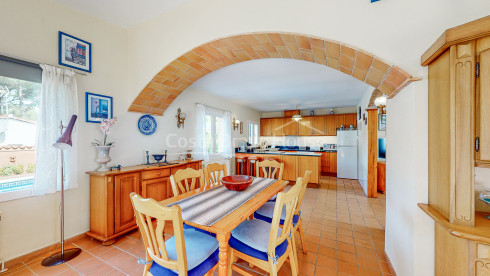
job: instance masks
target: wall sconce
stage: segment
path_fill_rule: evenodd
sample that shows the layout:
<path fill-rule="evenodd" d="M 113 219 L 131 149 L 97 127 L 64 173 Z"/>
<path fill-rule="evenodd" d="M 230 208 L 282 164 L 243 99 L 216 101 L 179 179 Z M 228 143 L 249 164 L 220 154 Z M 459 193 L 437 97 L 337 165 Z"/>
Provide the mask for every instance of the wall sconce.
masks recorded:
<path fill-rule="evenodd" d="M 233 118 L 233 129 L 236 130 L 238 129 L 241 123 L 240 121 L 235 118 Z"/>
<path fill-rule="evenodd" d="M 385 114 L 386 112 L 385 108 L 386 106 L 387 97 L 383 94 L 382 96 L 376 98 L 374 101 L 375 106 L 378 107 L 380 114 Z"/>
<path fill-rule="evenodd" d="M 182 125 L 182 128 L 184 128 L 184 122 L 186 118 L 186 113 L 181 112 L 181 108 L 178 108 L 177 111 L 177 116 L 176 114 L 177 122 L 177 126 L 179 129 Z"/>

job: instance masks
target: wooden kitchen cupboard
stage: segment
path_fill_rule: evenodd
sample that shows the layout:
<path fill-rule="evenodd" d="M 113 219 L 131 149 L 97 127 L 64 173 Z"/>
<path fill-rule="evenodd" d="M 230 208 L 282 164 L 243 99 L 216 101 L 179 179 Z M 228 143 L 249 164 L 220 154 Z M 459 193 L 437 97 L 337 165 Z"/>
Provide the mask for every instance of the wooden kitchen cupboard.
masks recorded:
<path fill-rule="evenodd" d="M 482 275 L 489 275 L 490 259 L 488 255 L 490 244 L 490 220 L 482 219 L 484 212 L 490 212 L 487 206 L 482 205 L 476 210 L 475 205 L 474 166 L 488 166 L 490 157 L 490 137 L 489 133 L 490 125 L 488 112 L 490 105 L 490 53 L 490 16 L 487 17 L 446 30 L 443 35 L 422 55 L 422 65 L 429 65 L 429 75 L 428 115 L 429 123 L 428 132 L 429 158 L 429 205 L 418 205 L 436 221 L 436 258 L 435 263 L 436 275 Z M 464 230 L 467 234 L 461 235 Z"/>
<path fill-rule="evenodd" d="M 169 176 L 178 170 L 190 167 L 197 169 L 202 167 L 201 161 L 189 161 L 189 162 L 161 167 L 139 166 L 125 167 L 118 171 L 96 172 L 87 172 L 90 176 L 90 230 L 87 235 L 98 240 L 102 241 L 104 245 L 112 244 L 116 238 L 124 234 L 137 228 L 134 218 L 134 214 L 131 202 L 129 196 L 130 192 L 136 192 L 146 198 L 151 198 L 160 201 L 172 196 Z"/>
<path fill-rule="evenodd" d="M 306 170 L 311 170 L 312 172 L 309 182 L 312 183 L 319 183 L 320 171 L 321 170 L 320 165 L 320 158 L 316 157 L 308 156 L 297 156 L 298 158 L 298 176 L 303 176 Z"/>
<path fill-rule="evenodd" d="M 329 152 L 329 172 L 337 174 L 337 152 Z"/>
<path fill-rule="evenodd" d="M 312 118 L 311 116 L 312 126 L 312 135 L 323 136 L 324 136 L 327 134 L 326 127 L 326 116 L 313 116 Z"/>
<path fill-rule="evenodd" d="M 299 134 L 299 123 L 291 118 L 289 117 L 285 117 L 283 120 L 284 127 L 283 128 L 283 132 L 284 136 L 298 136 Z"/>
<path fill-rule="evenodd" d="M 309 116 L 304 116 L 303 115 L 302 120 L 299 121 L 299 135 L 302 136 L 310 136 L 313 134 L 312 127 L 313 127 L 311 117 Z"/>
<path fill-rule="evenodd" d="M 260 121 L 260 135 L 263 136 L 272 136 L 272 123 L 271 119 L 267 118 L 261 118 Z"/>
<path fill-rule="evenodd" d="M 271 120 L 272 136 L 283 136 L 284 134 L 283 128 L 284 126 L 284 122 L 283 118 L 273 118 L 269 120 Z"/>
<path fill-rule="evenodd" d="M 284 167 L 283 178 L 284 180 L 295 181 L 299 175 L 298 174 L 298 156 L 288 155 L 282 155 L 282 163 L 284 163 Z"/>
<path fill-rule="evenodd" d="M 331 136 L 336 136 L 337 124 L 337 116 L 335 115 L 330 115 L 326 116 L 326 135 Z"/>

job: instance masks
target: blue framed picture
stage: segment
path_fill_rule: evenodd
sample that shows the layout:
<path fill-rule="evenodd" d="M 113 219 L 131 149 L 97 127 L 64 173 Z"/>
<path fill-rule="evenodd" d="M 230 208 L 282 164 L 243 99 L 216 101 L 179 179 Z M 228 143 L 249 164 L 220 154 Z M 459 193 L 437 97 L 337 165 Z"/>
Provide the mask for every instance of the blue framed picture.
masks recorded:
<path fill-rule="evenodd" d="M 86 92 L 86 122 L 99 123 L 105 119 L 109 119 L 113 118 L 113 98 L 109 96 L 100 95 L 88 92 Z"/>
<path fill-rule="evenodd" d="M 65 66 L 88 72 L 90 73 L 92 70 L 92 48 L 91 43 L 88 42 L 67 34 L 60 31 L 59 34 L 59 64 Z"/>

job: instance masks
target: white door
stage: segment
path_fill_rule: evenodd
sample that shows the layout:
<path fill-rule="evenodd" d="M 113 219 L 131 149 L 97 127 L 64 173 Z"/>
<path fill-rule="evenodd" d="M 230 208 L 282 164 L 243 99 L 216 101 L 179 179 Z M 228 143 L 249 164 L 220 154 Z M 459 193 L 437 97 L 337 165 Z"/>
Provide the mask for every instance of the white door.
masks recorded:
<path fill-rule="evenodd" d="M 357 147 L 337 147 L 337 178 L 358 179 L 357 170 Z"/>

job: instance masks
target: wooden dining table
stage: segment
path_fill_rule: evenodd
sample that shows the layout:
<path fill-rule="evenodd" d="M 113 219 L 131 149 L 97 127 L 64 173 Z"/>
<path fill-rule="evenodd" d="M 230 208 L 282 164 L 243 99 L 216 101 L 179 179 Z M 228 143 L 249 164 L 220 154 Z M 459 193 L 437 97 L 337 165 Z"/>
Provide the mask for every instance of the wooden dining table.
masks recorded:
<path fill-rule="evenodd" d="M 230 238 L 231 231 L 241 223 L 246 220 L 258 209 L 274 195 L 283 190 L 286 185 L 288 185 L 288 181 L 282 180 L 277 180 L 263 190 L 258 193 L 248 201 L 215 223 L 211 226 L 204 226 L 190 221 L 184 220 L 185 223 L 194 227 L 216 234 L 216 237 L 219 244 L 219 262 L 218 266 L 219 276 L 226 276 L 227 274 L 229 250 L 229 246 L 228 242 Z M 201 189 L 197 189 L 159 202 L 161 205 L 168 205 L 199 193 Z"/>

